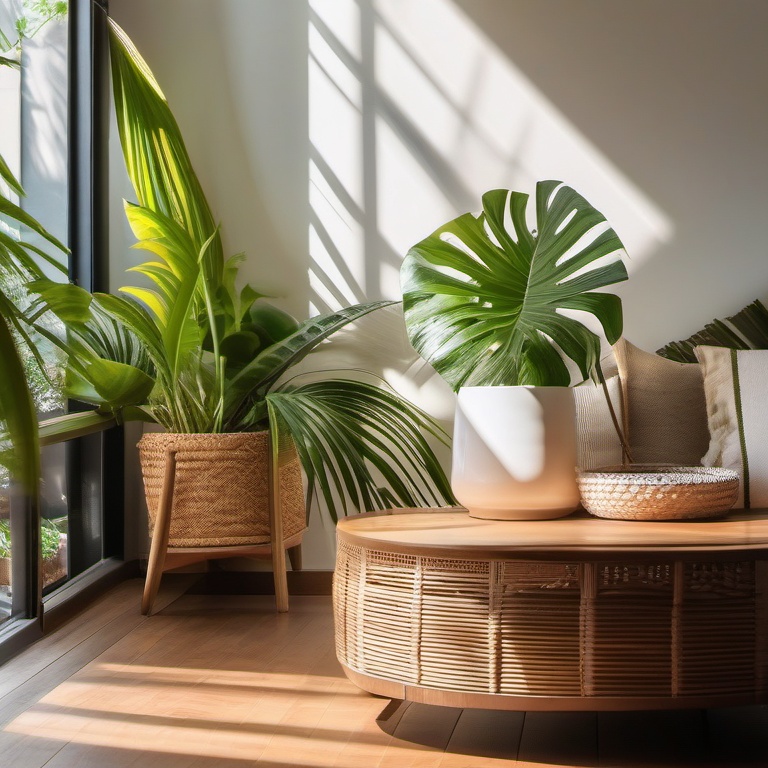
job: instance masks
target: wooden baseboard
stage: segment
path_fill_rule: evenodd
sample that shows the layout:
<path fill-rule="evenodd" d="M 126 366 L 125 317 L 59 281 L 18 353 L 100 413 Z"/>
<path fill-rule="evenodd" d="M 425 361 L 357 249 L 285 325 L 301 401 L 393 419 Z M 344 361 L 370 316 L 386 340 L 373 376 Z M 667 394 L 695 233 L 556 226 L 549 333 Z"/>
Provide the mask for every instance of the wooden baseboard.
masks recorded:
<path fill-rule="evenodd" d="M 189 593 L 194 594 L 262 595 L 274 593 L 274 582 L 272 573 L 263 571 L 247 572 L 212 571 L 203 575 L 195 585 L 190 588 Z M 331 595 L 333 571 L 327 570 L 288 571 L 288 587 L 290 595 Z"/>

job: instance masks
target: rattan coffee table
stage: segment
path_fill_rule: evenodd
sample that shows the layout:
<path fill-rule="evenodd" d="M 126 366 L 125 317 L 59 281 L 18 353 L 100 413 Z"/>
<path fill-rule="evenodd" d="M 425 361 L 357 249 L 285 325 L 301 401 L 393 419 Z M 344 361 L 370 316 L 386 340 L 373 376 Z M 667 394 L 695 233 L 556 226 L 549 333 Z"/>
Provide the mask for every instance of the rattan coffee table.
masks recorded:
<path fill-rule="evenodd" d="M 604 520 L 582 514 L 543 522 L 500 522 L 470 518 L 463 509 L 417 510 L 410 509 L 360 515 L 339 521 L 334 597 L 337 654 L 347 676 L 365 691 L 393 698 L 448 706 L 527 710 L 583 710 L 709 707 L 768 702 L 768 510 L 737 511 L 717 520 L 660 523 Z"/>

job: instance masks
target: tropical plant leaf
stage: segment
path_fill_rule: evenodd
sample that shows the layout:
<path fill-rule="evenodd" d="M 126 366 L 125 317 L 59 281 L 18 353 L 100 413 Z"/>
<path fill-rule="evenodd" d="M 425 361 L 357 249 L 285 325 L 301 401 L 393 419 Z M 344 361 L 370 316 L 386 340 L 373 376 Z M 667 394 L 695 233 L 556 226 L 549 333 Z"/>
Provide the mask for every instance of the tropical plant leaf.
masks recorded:
<path fill-rule="evenodd" d="M 30 495 L 36 495 L 40 471 L 40 460 L 37 418 L 33 401 L 27 385 L 25 371 L 11 332 L 4 316 L 0 313 L 0 358 L 3 362 L 3 371 L 0 377 L 0 420 L 4 423 L 6 432 L 11 445 L 10 453 L 4 452 L 7 467 Z"/>
<path fill-rule="evenodd" d="M 31 277 L 44 277 L 43 273 L 35 256 L 39 257 L 63 274 L 67 275 L 67 269 L 65 265 L 39 248 L 16 237 L 11 233 L 0 230 L 0 268 L 18 276 L 23 280 Z M 10 222 L 15 222 L 19 228 L 26 228 L 35 233 L 64 253 L 68 253 L 68 249 L 56 238 L 52 235 L 35 219 L 20 207 L 0 193 L 0 215 Z M 19 182 L 13 174 L 4 159 L 0 155 L 0 179 L 21 198 L 25 194 Z"/>
<path fill-rule="evenodd" d="M 101 402 L 96 404 L 106 406 L 113 410 L 129 405 L 139 405 L 146 402 L 154 386 L 154 379 L 138 368 L 120 362 L 98 358 L 94 358 L 87 363 L 86 368 L 87 379 L 99 395 Z"/>
<path fill-rule="evenodd" d="M 30 306 L 28 317 L 31 322 L 35 322 L 44 312 L 49 311 L 55 315 L 66 325 L 86 324 L 92 317 L 91 305 L 93 300 L 92 294 L 79 286 L 71 283 L 58 283 L 47 278 L 29 281 L 26 286 L 29 294 L 36 294 L 39 298 Z"/>
<path fill-rule="evenodd" d="M 52 235 L 35 219 L 20 207 L 1 195 L 0 196 L 0 214 L 16 221 L 42 237 L 58 249 L 66 253 L 68 250 L 59 240 Z M 55 262 L 62 273 L 66 273 L 66 268 L 62 265 Z"/>
<path fill-rule="evenodd" d="M 725 347 L 735 349 L 768 349 L 768 310 L 758 299 L 735 314 L 722 320 L 715 319 L 701 330 L 684 340 L 671 342 L 657 351 L 659 355 L 678 362 L 698 362 L 693 349 L 697 346 L 704 345 Z"/>
<path fill-rule="evenodd" d="M 139 240 L 134 247 L 151 251 L 161 258 L 163 262 L 147 262 L 129 270 L 144 274 L 152 280 L 155 286 L 154 290 L 131 287 L 122 287 L 121 291 L 132 295 L 144 302 L 153 314 L 161 335 L 172 380 L 177 378 L 188 354 L 200 345 L 201 331 L 195 307 L 201 273 L 200 257 L 187 231 L 168 216 L 141 206 L 126 204 L 126 215 L 134 233 Z"/>
<path fill-rule="evenodd" d="M 2 155 L 0 155 L 0 178 L 20 197 L 25 195 L 24 191 L 20 183 L 17 179 L 4 159 Z"/>
<path fill-rule="evenodd" d="M 220 236 L 208 203 L 192 166 L 181 132 L 164 96 L 151 71 L 127 35 L 113 20 L 109 18 L 110 30 L 110 56 L 114 98 L 118 129 L 127 171 L 140 205 L 174 220 L 192 239 L 194 254 L 199 254 L 204 244 L 213 236 L 203 267 L 209 284 L 216 291 L 222 279 L 223 254 Z"/>
<path fill-rule="evenodd" d="M 536 230 L 530 231 L 526 222 L 527 194 L 494 189 L 482 196 L 483 213 L 460 215 L 409 250 L 401 271 L 406 326 L 413 346 L 456 391 L 463 385 L 569 385 L 572 379 L 563 357 L 573 360 L 584 379 L 593 374 L 601 353 L 599 337 L 562 310 L 588 311 L 598 319 L 610 344 L 622 334 L 621 301 L 612 294 L 594 293 L 596 289 L 627 279 L 627 272 L 619 257 L 624 245 L 602 215 L 574 190 L 554 180 L 536 184 Z M 616 254 L 615 261 L 602 258 Z"/>
<path fill-rule="evenodd" d="M 397 303 L 392 301 L 380 301 L 356 305 L 332 313 L 311 318 L 300 325 L 298 330 L 260 352 L 252 362 L 243 368 L 227 382 L 225 393 L 225 421 L 231 425 L 236 425 L 244 418 L 245 408 L 250 408 L 254 399 L 262 397 L 288 369 L 300 361 L 324 340 L 343 327 L 377 309 Z"/>
<path fill-rule="evenodd" d="M 364 382 L 341 379 L 331 379 L 268 393 L 266 397 L 271 426 L 287 430 L 292 437 L 311 487 L 317 487 L 335 522 L 340 513 L 348 514 L 351 506 L 358 511 L 386 508 L 396 505 L 408 507 L 437 506 L 454 503 L 449 484 L 424 434 L 431 434 L 447 444 L 447 437 L 434 420 L 389 389 Z"/>

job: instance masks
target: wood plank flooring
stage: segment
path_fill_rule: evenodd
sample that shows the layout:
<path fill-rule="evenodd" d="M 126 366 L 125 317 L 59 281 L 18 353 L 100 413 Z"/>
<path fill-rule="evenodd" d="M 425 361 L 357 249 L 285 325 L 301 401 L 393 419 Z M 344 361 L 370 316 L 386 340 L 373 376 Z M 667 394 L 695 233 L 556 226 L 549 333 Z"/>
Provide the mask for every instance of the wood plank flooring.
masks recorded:
<path fill-rule="evenodd" d="M 240 768 L 259 765 L 263 768 L 489 768 L 493 766 L 537 767 L 669 768 L 673 766 L 768 767 L 768 707 L 750 707 L 725 710 L 631 713 L 507 713 L 390 702 L 364 694 L 345 679 L 335 659 L 330 597 L 293 596 L 289 614 L 275 614 L 273 597 L 182 594 L 188 582 L 166 576 L 155 616 L 139 616 L 140 581 L 124 582 L 81 615 L 0 669 L 0 768 Z"/>

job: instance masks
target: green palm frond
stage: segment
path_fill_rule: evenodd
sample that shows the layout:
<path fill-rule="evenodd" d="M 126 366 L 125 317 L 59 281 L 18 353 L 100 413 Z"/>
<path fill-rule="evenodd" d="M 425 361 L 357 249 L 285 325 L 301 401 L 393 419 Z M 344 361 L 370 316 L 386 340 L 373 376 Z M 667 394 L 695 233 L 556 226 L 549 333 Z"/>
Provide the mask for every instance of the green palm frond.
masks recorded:
<path fill-rule="evenodd" d="M 36 497 L 40 466 L 38 431 L 36 409 L 27 383 L 25 368 L 13 334 L 31 353 L 42 373 L 45 369 L 41 353 L 37 350 L 32 333 L 24 319 L 24 311 L 3 291 L 0 295 L 0 359 L 3 365 L 0 377 L 0 421 L 4 426 L 3 432 L 10 444 L 10 451 L 5 445 L 0 457 L 29 494 Z M 22 239 L 20 234 L 26 230 L 33 232 L 62 253 L 67 253 L 66 247 L 36 220 L 4 195 L 0 193 L 0 217 L 7 226 L 0 229 L 0 274 L 25 282 L 31 278 L 43 278 L 43 271 L 39 265 L 41 259 L 66 275 L 66 267 L 56 258 Z M 25 193 L 4 159 L 0 156 L 0 178 L 11 191 L 20 196 Z M 12 230 L 17 228 L 19 237 Z"/>
<path fill-rule="evenodd" d="M 37 417 L 34 405 L 26 380 L 26 374 L 11 331 L 2 313 L 0 313 L 0 359 L 3 363 L 3 372 L 0 378 L 0 419 L 10 444 L 11 451 L 2 451 L 2 461 L 28 493 L 35 494 L 40 473 L 40 462 Z"/>
<path fill-rule="evenodd" d="M 38 297 L 24 317 L 35 333 L 59 349 L 66 357 L 65 393 L 71 398 L 94 405 L 104 410 L 115 411 L 126 405 L 138 405 L 146 401 L 154 386 L 154 368 L 145 347 L 129 325 L 120 322 L 102 308 L 97 298 L 78 286 L 67 283 L 62 284 L 43 278 L 28 283 L 28 289 Z M 62 322 L 63 331 L 57 334 L 41 321 L 49 311 Z"/>
<path fill-rule="evenodd" d="M 447 445 L 447 436 L 435 421 L 388 388 L 350 379 L 331 379 L 271 392 L 266 398 L 271 425 L 278 424 L 291 435 L 308 478 L 309 488 L 319 490 L 335 522 L 340 512 L 348 515 L 350 507 L 362 511 L 401 506 L 407 507 L 438 506 L 453 503 L 450 486 L 425 436 L 429 434 Z"/>
<path fill-rule="evenodd" d="M 145 275 L 154 283 L 154 288 L 121 287 L 121 291 L 142 301 L 150 311 L 160 332 L 171 379 L 175 380 L 179 375 L 188 355 L 198 348 L 201 342 L 202 330 L 197 320 L 195 304 L 199 297 L 202 273 L 198 251 L 188 232 L 168 216 L 141 206 L 126 204 L 127 218 L 138 241 L 134 247 L 153 252 L 160 260 L 146 262 L 129 270 Z"/>
<path fill-rule="evenodd" d="M 43 277 L 43 272 L 39 265 L 39 258 L 43 260 L 63 275 L 67 275 L 67 268 L 61 261 L 51 256 L 41 249 L 0 228 L 0 268 L 26 279 L 30 277 Z M 0 218 L 21 230 L 25 228 L 41 237 L 59 251 L 65 254 L 69 251 L 59 240 L 52 235 L 33 217 L 6 197 L 0 193 Z M 4 159 L 0 155 L 0 179 L 16 194 L 23 197 L 24 192 L 20 184 L 11 171 Z"/>
<path fill-rule="evenodd" d="M 698 362 L 693 349 L 699 345 L 719 346 L 735 349 L 768 349 L 768 310 L 758 299 L 735 314 L 722 320 L 716 319 L 706 325 L 703 329 L 684 340 L 671 342 L 657 351 L 659 355 L 678 362 Z"/>
<path fill-rule="evenodd" d="M 265 349 L 228 381 L 225 393 L 225 418 L 231 424 L 243 423 L 247 426 L 256 422 L 254 415 L 243 409 L 252 409 L 255 403 L 260 419 L 265 415 L 258 402 L 285 372 L 302 360 L 323 341 L 345 326 L 378 309 L 397 303 L 390 301 L 379 301 L 356 305 L 329 314 L 313 317 L 301 324 L 296 331 Z"/>
<path fill-rule="evenodd" d="M 110 18 L 110 55 L 114 100 L 119 134 L 127 171 L 141 206 L 171 219 L 192 239 L 192 253 L 199 254 L 208 240 L 213 237 L 203 265 L 209 283 L 216 291 L 221 282 L 224 260 L 220 236 L 208 203 L 191 163 L 181 132 L 164 96 L 151 71 L 127 34 Z"/>
<path fill-rule="evenodd" d="M 594 291 L 628 278 L 626 269 L 618 257 L 624 246 L 605 218 L 574 190 L 556 181 L 538 182 L 536 190 L 536 229 L 531 232 L 526 221 L 527 194 L 495 189 L 482 196 L 483 211 L 479 215 L 465 214 L 445 225 L 409 250 L 401 270 L 406 325 L 413 346 L 456 391 L 463 385 L 568 385 L 572 380 L 564 356 L 576 363 L 583 379 L 593 375 L 599 359 L 600 338 L 562 310 L 586 311 L 598 319 L 610 344 L 618 340 L 622 330 L 621 302 L 615 295 Z"/>

